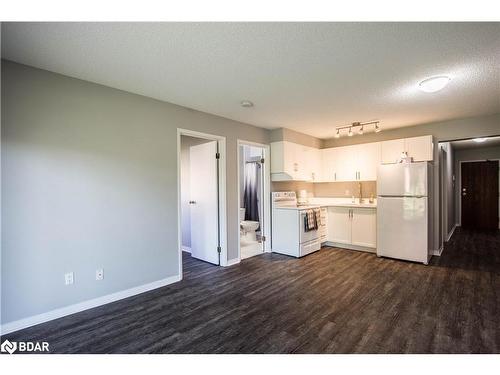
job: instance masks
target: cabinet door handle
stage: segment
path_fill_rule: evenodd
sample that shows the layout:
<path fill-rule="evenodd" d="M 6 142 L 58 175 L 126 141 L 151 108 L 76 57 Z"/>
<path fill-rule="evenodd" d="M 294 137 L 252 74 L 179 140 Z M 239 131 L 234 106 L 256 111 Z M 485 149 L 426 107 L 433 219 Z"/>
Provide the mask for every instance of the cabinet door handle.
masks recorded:
<path fill-rule="evenodd" d="M 337 180 L 336 176 L 336 172 L 334 172 L 334 180 L 336 181 Z"/>

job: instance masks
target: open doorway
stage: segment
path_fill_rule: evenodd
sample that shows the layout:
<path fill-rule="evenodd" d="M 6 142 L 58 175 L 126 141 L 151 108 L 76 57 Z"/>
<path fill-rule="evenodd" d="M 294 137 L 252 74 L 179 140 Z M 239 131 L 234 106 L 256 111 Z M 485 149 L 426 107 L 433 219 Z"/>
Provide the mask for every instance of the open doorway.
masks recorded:
<path fill-rule="evenodd" d="M 270 223 L 269 216 L 270 212 L 269 201 L 270 199 L 268 171 L 266 161 L 267 156 L 269 152 L 269 146 L 250 142 L 238 141 L 238 174 L 239 182 L 238 186 L 240 227 L 239 230 L 239 251 L 240 259 L 244 259 L 261 254 L 266 251 L 270 251 Z"/>
<path fill-rule="evenodd" d="M 440 156 L 439 160 L 440 176 L 440 219 L 444 242 L 449 241 L 454 232 L 456 227 L 460 227 L 464 230 L 473 231 L 493 230 L 497 231 L 500 226 L 499 218 L 500 204 L 499 176 L 500 142 L 500 136 L 487 137 L 453 140 L 439 143 Z"/>
<path fill-rule="evenodd" d="M 227 263 L 225 203 L 225 138 L 216 136 L 178 129 L 178 167 L 179 227 L 179 267 L 182 275 L 182 260 L 189 256 L 216 265 L 223 265 Z"/>

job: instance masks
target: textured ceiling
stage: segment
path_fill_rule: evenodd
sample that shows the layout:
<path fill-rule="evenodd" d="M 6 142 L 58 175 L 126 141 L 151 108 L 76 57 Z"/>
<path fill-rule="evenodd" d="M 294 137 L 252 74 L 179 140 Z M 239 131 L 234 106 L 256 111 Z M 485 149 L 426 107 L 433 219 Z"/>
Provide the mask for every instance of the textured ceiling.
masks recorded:
<path fill-rule="evenodd" d="M 480 148 L 499 147 L 500 145 L 500 137 L 490 137 L 484 142 L 480 143 L 474 142 L 471 138 L 470 140 L 466 140 L 456 141 L 450 142 L 454 149 L 473 149 Z M 499 132 L 500 134 L 500 130 L 499 128 Z"/>
<path fill-rule="evenodd" d="M 384 129 L 421 123 L 500 112 L 500 23 L 2 23 L 2 58 L 170 102 L 267 128 L 285 127 L 321 138 L 333 137 L 334 127 L 355 121 L 380 120 Z M 430 76 L 443 74 L 451 76 L 453 80 L 444 90 L 433 94 L 422 93 L 416 88 L 419 81 Z M 242 108 L 239 104 L 244 98 L 255 102 L 254 108 Z"/>

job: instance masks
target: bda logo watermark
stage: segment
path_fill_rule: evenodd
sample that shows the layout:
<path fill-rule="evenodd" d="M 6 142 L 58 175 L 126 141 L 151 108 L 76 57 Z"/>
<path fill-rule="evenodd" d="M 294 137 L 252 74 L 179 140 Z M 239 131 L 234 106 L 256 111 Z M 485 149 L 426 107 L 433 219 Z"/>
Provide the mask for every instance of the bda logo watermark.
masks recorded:
<path fill-rule="evenodd" d="M 8 352 L 9 354 L 13 354 L 17 349 L 17 343 L 15 342 L 10 342 L 9 340 L 5 340 L 1 345 L 0 348 L 1 352 Z"/>
<path fill-rule="evenodd" d="M 0 346 L 0 352 L 12 354 L 17 351 L 20 352 L 49 352 L 49 342 L 10 342 L 9 340 L 5 340 Z"/>

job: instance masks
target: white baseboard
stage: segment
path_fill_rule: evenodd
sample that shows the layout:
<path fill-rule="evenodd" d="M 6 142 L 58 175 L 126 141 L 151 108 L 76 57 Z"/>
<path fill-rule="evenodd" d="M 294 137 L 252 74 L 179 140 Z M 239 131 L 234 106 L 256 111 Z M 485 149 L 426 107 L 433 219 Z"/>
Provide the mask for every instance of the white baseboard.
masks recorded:
<path fill-rule="evenodd" d="M 435 250 L 433 250 L 432 255 L 435 256 L 441 256 L 443 250 L 443 246 L 442 245 L 439 249 Z"/>
<path fill-rule="evenodd" d="M 240 263 L 240 259 L 236 258 L 234 259 L 229 260 L 222 266 L 226 266 L 226 267 L 234 265 Z"/>
<path fill-rule="evenodd" d="M 0 334 L 6 334 L 56 319 L 79 312 L 100 306 L 126 298 L 149 291 L 180 281 L 183 277 L 176 275 L 164 279 L 107 295 L 75 304 L 60 308 L 44 313 L 4 324 L 0 326 Z"/>
<path fill-rule="evenodd" d="M 446 242 L 448 242 L 451 238 L 454 233 L 455 229 L 457 228 L 458 224 L 455 224 L 450 232 L 447 237 Z"/>
<path fill-rule="evenodd" d="M 182 251 L 186 252 L 191 253 L 191 247 L 185 246 L 181 246 Z"/>

